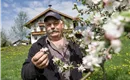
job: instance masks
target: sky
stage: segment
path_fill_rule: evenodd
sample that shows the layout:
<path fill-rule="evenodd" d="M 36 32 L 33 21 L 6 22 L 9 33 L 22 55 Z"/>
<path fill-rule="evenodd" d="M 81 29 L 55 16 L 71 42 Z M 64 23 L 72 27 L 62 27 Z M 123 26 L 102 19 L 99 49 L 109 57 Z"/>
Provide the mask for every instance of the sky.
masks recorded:
<path fill-rule="evenodd" d="M 2 28 L 8 32 L 14 24 L 14 21 L 20 11 L 24 11 L 28 14 L 29 20 L 30 20 L 36 16 L 41 13 L 48 8 L 48 5 L 51 4 L 53 9 L 57 10 L 68 15 L 73 16 L 71 17 L 75 17 L 79 14 L 78 13 L 76 10 L 72 10 L 73 6 L 74 3 L 78 3 L 77 2 L 76 0 L 1 0 L 1 20 Z M 82 7 L 81 5 L 80 7 Z"/>

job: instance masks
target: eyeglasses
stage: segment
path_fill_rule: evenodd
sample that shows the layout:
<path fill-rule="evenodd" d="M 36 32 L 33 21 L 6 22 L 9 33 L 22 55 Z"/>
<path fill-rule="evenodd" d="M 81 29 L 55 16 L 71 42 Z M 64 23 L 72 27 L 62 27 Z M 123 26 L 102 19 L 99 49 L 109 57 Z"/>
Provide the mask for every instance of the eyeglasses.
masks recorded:
<path fill-rule="evenodd" d="M 51 27 L 52 23 L 54 26 L 58 26 L 60 22 L 60 20 L 54 20 L 56 21 L 51 21 L 45 22 L 45 26 L 47 27 Z"/>

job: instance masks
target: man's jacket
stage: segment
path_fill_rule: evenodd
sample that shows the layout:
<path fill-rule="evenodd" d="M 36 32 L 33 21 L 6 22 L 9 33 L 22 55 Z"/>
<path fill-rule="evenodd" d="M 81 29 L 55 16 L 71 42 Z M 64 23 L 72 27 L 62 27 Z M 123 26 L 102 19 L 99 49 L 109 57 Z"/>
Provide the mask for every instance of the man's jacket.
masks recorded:
<path fill-rule="evenodd" d="M 52 58 L 53 58 L 51 54 L 49 52 L 48 58 L 49 56 L 49 63 L 47 67 L 43 69 L 39 69 L 35 66 L 34 65 L 31 61 L 31 58 L 42 48 L 48 47 L 47 46 L 46 40 L 46 36 L 44 36 L 40 38 L 37 42 L 32 45 L 29 51 L 28 56 L 28 57 L 23 64 L 22 71 L 21 70 L 21 75 L 23 80 L 61 80 L 59 74 L 57 70 L 57 68 L 53 63 Z M 76 68 L 77 64 L 83 63 L 82 62 L 82 54 L 78 46 L 75 42 L 69 41 L 68 48 L 70 52 L 70 63 L 71 61 Z M 74 70 L 70 70 L 70 80 L 80 80 L 81 76 L 82 78 L 82 73 L 77 70 L 78 69 L 72 69 Z"/>

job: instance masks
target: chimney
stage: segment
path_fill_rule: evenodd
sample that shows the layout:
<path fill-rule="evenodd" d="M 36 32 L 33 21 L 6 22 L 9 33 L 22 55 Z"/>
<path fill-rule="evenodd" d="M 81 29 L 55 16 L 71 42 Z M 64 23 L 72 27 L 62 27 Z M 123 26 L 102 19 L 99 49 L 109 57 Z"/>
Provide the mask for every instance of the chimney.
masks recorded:
<path fill-rule="evenodd" d="M 52 5 L 48 5 L 49 7 L 50 9 Z"/>

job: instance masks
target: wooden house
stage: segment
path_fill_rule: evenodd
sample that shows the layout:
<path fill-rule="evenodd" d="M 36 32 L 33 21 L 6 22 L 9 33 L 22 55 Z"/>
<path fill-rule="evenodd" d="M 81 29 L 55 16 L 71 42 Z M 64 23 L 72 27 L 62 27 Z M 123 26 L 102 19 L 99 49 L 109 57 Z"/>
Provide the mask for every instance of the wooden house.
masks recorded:
<path fill-rule="evenodd" d="M 56 12 L 60 14 L 62 19 L 64 22 L 65 26 L 64 27 L 64 31 L 65 33 L 69 33 L 73 31 L 71 30 L 73 30 L 75 25 L 74 22 L 75 17 L 74 19 L 73 17 L 63 13 L 51 8 L 50 6 L 49 8 L 44 11 L 40 14 L 35 17 L 26 23 L 25 26 L 30 29 L 31 29 L 31 36 L 30 34 L 31 38 L 31 42 L 32 44 L 38 40 L 39 38 L 45 34 L 46 34 L 43 19 L 44 21 L 44 17 L 47 12 L 52 11 Z"/>

